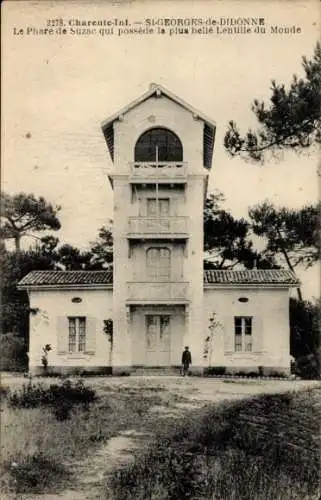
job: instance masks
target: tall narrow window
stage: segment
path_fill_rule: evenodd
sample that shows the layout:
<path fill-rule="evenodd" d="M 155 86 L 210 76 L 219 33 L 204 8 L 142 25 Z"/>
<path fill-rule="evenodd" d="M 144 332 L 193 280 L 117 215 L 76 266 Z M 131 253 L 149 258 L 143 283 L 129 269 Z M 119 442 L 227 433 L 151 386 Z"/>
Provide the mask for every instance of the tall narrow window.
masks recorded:
<path fill-rule="evenodd" d="M 135 162 L 165 162 L 167 161 L 176 162 L 174 161 L 183 162 L 183 150 L 181 141 L 176 134 L 165 128 L 153 128 L 142 134 L 135 145 Z"/>
<path fill-rule="evenodd" d="M 156 247 L 152 247 L 147 250 L 146 259 L 147 257 L 147 274 L 149 278 L 158 279 L 166 279 L 170 278 L 170 270 L 171 266 L 170 251 L 168 248 Z"/>
<path fill-rule="evenodd" d="M 235 343 L 234 344 L 236 352 L 252 352 L 252 317 L 247 317 L 235 316 L 234 319 L 234 339 Z"/>
<path fill-rule="evenodd" d="M 147 198 L 147 216 L 150 217 L 165 217 L 169 216 L 169 198 Z"/>
<path fill-rule="evenodd" d="M 84 352 L 86 347 L 86 317 L 68 317 L 69 327 L 69 341 L 68 339 L 69 352 L 73 353 L 76 352 Z"/>

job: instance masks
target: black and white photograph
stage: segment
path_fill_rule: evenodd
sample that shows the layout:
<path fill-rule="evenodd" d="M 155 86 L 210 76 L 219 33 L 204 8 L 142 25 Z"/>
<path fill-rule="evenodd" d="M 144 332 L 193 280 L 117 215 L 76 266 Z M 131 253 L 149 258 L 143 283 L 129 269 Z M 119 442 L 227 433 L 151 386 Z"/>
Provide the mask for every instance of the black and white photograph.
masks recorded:
<path fill-rule="evenodd" d="M 321 76 L 320 3 L 316 0 L 163 0 L 110 1 L 90 0 L 6 0 L 2 4 L 1 279 L 1 462 L 0 469 L 1 499 L 19 500 L 319 500 L 321 495 L 320 457 L 321 387 L 320 210 Z"/>

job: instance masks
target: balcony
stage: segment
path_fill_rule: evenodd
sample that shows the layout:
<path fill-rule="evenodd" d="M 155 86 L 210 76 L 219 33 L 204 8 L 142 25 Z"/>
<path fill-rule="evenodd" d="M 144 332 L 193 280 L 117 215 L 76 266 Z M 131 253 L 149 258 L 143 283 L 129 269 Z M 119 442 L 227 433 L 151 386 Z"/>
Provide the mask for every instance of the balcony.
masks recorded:
<path fill-rule="evenodd" d="M 187 222 L 187 217 L 177 216 L 167 217 L 130 217 L 128 221 L 128 238 L 133 239 L 163 237 L 185 239 L 188 237 Z"/>
<path fill-rule="evenodd" d="M 130 165 L 130 182 L 142 182 L 149 183 L 157 181 L 160 182 L 185 183 L 187 179 L 187 162 L 132 162 Z"/>
<path fill-rule="evenodd" d="M 188 302 L 188 291 L 189 287 L 187 282 L 127 282 L 128 287 L 127 302 L 134 303 L 178 303 L 176 302 L 184 303 Z"/>

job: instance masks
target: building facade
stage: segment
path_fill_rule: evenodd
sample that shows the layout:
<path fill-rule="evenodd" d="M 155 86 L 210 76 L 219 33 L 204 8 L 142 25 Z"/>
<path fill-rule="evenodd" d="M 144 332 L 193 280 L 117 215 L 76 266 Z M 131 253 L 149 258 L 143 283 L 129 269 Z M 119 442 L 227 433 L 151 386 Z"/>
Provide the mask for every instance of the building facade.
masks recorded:
<path fill-rule="evenodd" d="M 290 365 L 289 340 L 289 288 L 297 284 L 296 278 L 288 271 L 203 271 L 203 211 L 209 173 L 211 168 L 216 126 L 214 122 L 159 85 L 152 84 L 146 93 L 103 123 L 102 128 L 113 166 L 109 175 L 114 197 L 114 258 L 113 271 L 74 271 L 32 272 L 23 279 L 19 286 L 29 292 L 31 307 L 39 312 L 30 320 L 30 368 L 39 369 L 42 346 L 48 343 L 53 347 L 49 354 L 52 367 L 58 370 L 70 369 L 103 371 L 111 368 L 114 374 L 136 372 L 140 369 L 172 369 L 179 366 L 182 350 L 187 344 L 192 352 L 192 373 L 201 374 L 207 366 L 222 366 L 231 371 L 256 371 L 262 369 L 288 373 Z"/>

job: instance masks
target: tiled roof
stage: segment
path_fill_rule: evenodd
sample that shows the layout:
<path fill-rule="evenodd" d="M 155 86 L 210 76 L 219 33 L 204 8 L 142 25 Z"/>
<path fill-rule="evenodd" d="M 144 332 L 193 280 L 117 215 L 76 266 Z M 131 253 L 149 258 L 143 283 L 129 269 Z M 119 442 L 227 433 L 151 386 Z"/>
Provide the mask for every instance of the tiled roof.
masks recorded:
<path fill-rule="evenodd" d="M 237 285 L 244 284 L 275 284 L 294 285 L 299 284 L 299 282 L 295 275 L 290 270 L 280 270 L 276 269 L 270 270 L 257 270 L 204 270 L 204 284 L 233 284 Z"/>
<path fill-rule="evenodd" d="M 255 284 L 270 285 L 272 284 L 293 286 L 299 283 L 297 279 L 293 273 L 287 270 L 204 270 L 204 285 L 234 285 Z M 19 283 L 19 287 L 39 286 L 43 286 L 47 285 L 52 286 L 94 285 L 112 285 L 113 279 L 112 271 L 33 271 L 26 275 Z"/>
<path fill-rule="evenodd" d="M 25 276 L 18 284 L 20 286 L 59 285 L 65 286 L 80 285 L 97 285 L 112 284 L 113 278 L 112 271 L 101 271 L 32 271 Z"/>

